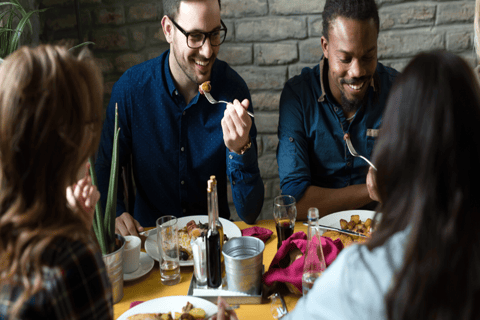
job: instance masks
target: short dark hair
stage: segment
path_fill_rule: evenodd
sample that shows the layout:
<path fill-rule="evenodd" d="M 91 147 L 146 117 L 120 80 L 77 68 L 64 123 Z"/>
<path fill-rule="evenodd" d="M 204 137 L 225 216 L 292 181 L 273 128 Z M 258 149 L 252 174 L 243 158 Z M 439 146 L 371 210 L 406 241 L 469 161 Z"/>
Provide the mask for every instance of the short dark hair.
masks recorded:
<path fill-rule="evenodd" d="M 197 0 L 163 0 L 163 14 L 173 19 L 175 19 L 178 13 L 179 7 L 181 2 L 184 1 L 199 1 Z M 218 0 L 219 6 L 221 10 L 221 0 Z"/>
<path fill-rule="evenodd" d="M 366 20 L 373 19 L 376 25 L 378 32 L 379 30 L 379 20 L 378 9 L 375 0 L 327 0 L 325 4 L 323 14 L 322 12 L 323 26 L 323 35 L 328 41 L 328 33 L 330 26 L 337 17 L 343 17 L 355 20 L 365 21 Z"/>

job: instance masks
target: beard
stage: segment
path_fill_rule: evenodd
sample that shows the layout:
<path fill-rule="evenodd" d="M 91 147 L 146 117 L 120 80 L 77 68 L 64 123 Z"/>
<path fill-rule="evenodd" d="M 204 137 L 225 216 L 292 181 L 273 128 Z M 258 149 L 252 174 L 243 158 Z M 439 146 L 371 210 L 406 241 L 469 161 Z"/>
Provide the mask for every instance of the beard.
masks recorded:
<path fill-rule="evenodd" d="M 344 112 L 345 113 L 355 112 L 366 103 L 368 92 L 368 88 L 363 97 L 359 99 L 355 98 L 350 100 L 346 96 L 344 92 L 345 91 L 341 91 L 341 105 Z M 369 85 L 370 81 L 369 79 L 366 79 L 366 83 L 363 85 Z M 341 83 L 347 83 L 347 81 L 343 80 L 342 79 Z"/>

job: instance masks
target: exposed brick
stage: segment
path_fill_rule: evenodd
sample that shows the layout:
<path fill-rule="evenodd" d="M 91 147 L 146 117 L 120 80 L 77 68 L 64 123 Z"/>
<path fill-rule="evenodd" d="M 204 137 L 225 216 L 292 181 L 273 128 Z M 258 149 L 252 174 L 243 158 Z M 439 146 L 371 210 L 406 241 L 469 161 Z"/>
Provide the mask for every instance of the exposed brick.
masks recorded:
<path fill-rule="evenodd" d="M 306 19 L 303 17 L 267 17 L 269 18 L 257 19 L 249 19 L 237 20 L 235 24 L 236 34 L 236 40 L 241 42 L 250 41 L 271 41 L 291 39 L 302 39 L 307 36 L 306 23 Z"/>
<path fill-rule="evenodd" d="M 114 66 L 110 58 L 100 58 L 98 57 L 94 59 L 97 65 L 104 74 L 112 72 L 114 70 Z"/>
<path fill-rule="evenodd" d="M 414 32 L 386 32 L 380 33 L 378 40 L 378 58 L 403 58 L 406 56 L 413 56 L 419 52 L 422 51 L 437 49 L 445 49 L 445 38 L 443 33 L 434 33 L 436 32 L 426 33 L 416 31 Z"/>
<path fill-rule="evenodd" d="M 131 46 L 133 50 L 137 51 L 144 48 L 146 44 L 146 27 L 140 27 L 130 28 L 131 42 Z"/>
<path fill-rule="evenodd" d="M 163 29 L 160 23 L 156 24 L 150 25 L 149 24 L 148 31 L 149 36 L 148 36 L 150 44 L 156 44 L 163 43 L 161 44 L 167 43 L 163 30 Z"/>
<path fill-rule="evenodd" d="M 252 44 L 234 44 L 226 43 L 221 46 L 219 51 L 218 58 L 225 61 L 233 66 L 240 65 L 252 64 Z"/>
<path fill-rule="evenodd" d="M 122 29 L 116 29 L 112 30 L 99 30 L 93 33 L 93 40 L 96 44 L 96 49 L 106 50 L 111 51 L 127 49 L 129 48 L 129 43 L 127 34 L 126 30 Z"/>
<path fill-rule="evenodd" d="M 473 32 L 448 32 L 447 35 L 447 50 L 456 52 L 468 49 L 471 47 Z"/>
<path fill-rule="evenodd" d="M 474 0 L 469 2 L 459 2 L 443 3 L 438 5 L 437 12 L 437 24 L 448 24 L 458 22 L 473 22 L 474 16 L 474 8 L 475 4 Z"/>
<path fill-rule="evenodd" d="M 102 0 L 80 0 L 79 3 L 82 4 L 98 4 L 102 3 Z"/>
<path fill-rule="evenodd" d="M 129 53 L 127 54 L 121 55 L 116 58 L 114 63 L 116 68 L 119 72 L 124 72 L 135 65 L 136 65 L 145 61 L 144 55 L 142 54 L 137 54 Z"/>
<path fill-rule="evenodd" d="M 52 17 L 47 18 L 46 22 L 46 26 L 51 30 L 55 31 L 74 28 L 76 25 L 76 18 L 74 14 L 69 14 L 65 15 L 60 15 L 56 17 L 52 18 Z"/>
<path fill-rule="evenodd" d="M 259 158 L 258 160 L 260 172 L 262 177 L 269 178 L 274 178 L 278 177 L 278 166 L 275 154 L 266 154 Z"/>
<path fill-rule="evenodd" d="M 320 13 L 323 11 L 325 4 L 325 0 L 314 1 L 310 0 L 294 0 L 296 1 L 288 0 L 270 0 L 269 2 L 270 12 L 273 14 L 285 15 L 298 14 L 309 14 Z"/>
<path fill-rule="evenodd" d="M 263 136 L 264 146 L 264 151 L 267 153 L 276 153 L 276 151 L 278 143 L 278 137 L 276 134 L 272 134 L 270 135 L 265 135 Z"/>
<path fill-rule="evenodd" d="M 383 6 L 383 5 L 387 5 L 392 4 L 404 2 L 406 0 L 376 0 L 377 5 L 379 8 Z"/>
<path fill-rule="evenodd" d="M 417 4 L 408 3 L 399 5 L 386 7 L 379 10 L 380 24 L 380 29 L 385 30 L 395 28 L 411 28 L 421 26 L 433 26 L 434 24 L 436 5 L 432 4 L 425 4 L 421 3 Z"/>
<path fill-rule="evenodd" d="M 321 37 L 323 34 L 323 21 L 322 16 L 309 16 L 308 19 L 308 27 L 309 33 L 308 31 L 309 36 L 316 37 Z"/>
<path fill-rule="evenodd" d="M 300 62 L 305 63 L 315 63 L 319 61 L 323 53 L 321 46 L 321 38 L 310 38 L 299 43 L 300 58 Z"/>
<path fill-rule="evenodd" d="M 472 68 L 475 68 L 480 62 L 477 57 L 477 56 L 473 54 L 470 52 L 466 53 L 460 53 L 459 56 L 463 58 Z"/>
<path fill-rule="evenodd" d="M 279 107 L 279 103 L 281 94 L 281 91 L 273 91 L 269 90 L 269 91 L 256 92 L 251 94 L 253 106 L 254 106 L 255 110 L 264 111 L 277 111 Z"/>
<path fill-rule="evenodd" d="M 286 67 L 254 67 L 250 66 L 246 67 L 240 67 L 242 66 L 234 68 L 243 78 L 246 82 L 250 90 L 261 89 L 278 89 L 282 90 L 286 80 Z"/>
<path fill-rule="evenodd" d="M 308 67 L 308 68 L 312 68 L 321 61 L 319 56 L 316 62 L 317 63 L 304 64 L 300 64 L 290 65 L 288 68 L 288 79 L 289 79 L 297 75 L 300 75 L 303 68 Z"/>
<path fill-rule="evenodd" d="M 221 10 L 221 14 L 223 18 L 237 18 L 258 16 L 262 16 L 268 14 L 268 9 L 267 0 L 222 0 L 221 4 L 222 6 Z"/>
<path fill-rule="evenodd" d="M 104 93 L 110 95 L 111 95 L 113 87 L 116 81 L 105 81 L 104 84 Z"/>
<path fill-rule="evenodd" d="M 170 48 L 168 42 L 167 44 L 161 45 L 157 47 L 149 49 L 146 53 L 146 60 L 154 59 L 155 58 L 162 54 L 162 53 Z"/>
<path fill-rule="evenodd" d="M 274 198 L 279 195 L 281 194 L 280 186 L 279 188 L 280 183 L 279 179 L 270 178 L 266 178 L 262 180 L 264 180 L 265 194 L 265 199 L 269 199 Z M 268 219 L 272 219 L 272 215 L 271 206 L 268 207 L 270 208 L 269 213 L 270 217 L 266 218 Z"/>
<path fill-rule="evenodd" d="M 229 42 L 234 41 L 235 29 L 235 25 L 233 20 L 223 20 L 224 23 L 227 28 L 227 34 L 225 42 Z"/>
<path fill-rule="evenodd" d="M 277 133 L 278 123 L 279 114 L 277 113 L 257 113 L 255 116 L 255 122 L 257 129 L 258 133 Z M 264 154 L 265 156 L 265 151 Z"/>
<path fill-rule="evenodd" d="M 257 65 L 281 65 L 290 63 L 298 59 L 298 53 L 297 46 L 296 42 L 286 42 L 282 43 L 273 43 L 255 44 L 254 51 L 255 61 Z"/>
<path fill-rule="evenodd" d="M 43 0 L 42 3 L 43 6 L 47 7 L 56 6 L 60 6 L 71 5 L 72 3 L 72 1 L 70 0 Z"/>
<path fill-rule="evenodd" d="M 158 9 L 156 4 L 152 3 L 138 3 L 133 6 L 127 8 L 127 22 L 149 21 L 157 19 L 158 15 Z"/>
<path fill-rule="evenodd" d="M 257 145 L 257 156 L 260 157 L 262 156 L 263 152 L 263 140 L 261 135 L 257 135 L 256 139 Z"/>
<path fill-rule="evenodd" d="M 386 66 L 393 68 L 400 72 L 402 72 L 411 60 L 412 59 L 396 59 L 394 60 L 381 60 L 380 62 Z"/>
<path fill-rule="evenodd" d="M 125 23 L 124 7 L 112 7 L 110 8 L 104 8 L 98 9 L 94 11 L 95 21 L 97 24 L 104 25 L 120 25 Z"/>

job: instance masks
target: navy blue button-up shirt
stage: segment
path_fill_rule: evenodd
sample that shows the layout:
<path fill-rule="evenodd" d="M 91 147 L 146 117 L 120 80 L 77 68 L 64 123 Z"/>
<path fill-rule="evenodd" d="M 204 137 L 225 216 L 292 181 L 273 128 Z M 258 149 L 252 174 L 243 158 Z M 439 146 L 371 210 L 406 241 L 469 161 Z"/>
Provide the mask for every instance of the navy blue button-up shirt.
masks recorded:
<path fill-rule="evenodd" d="M 381 118 L 389 91 L 398 72 L 379 63 L 367 93 L 368 97 L 365 105 L 359 108 L 351 122 L 347 121 L 341 106 L 337 104 L 329 91 L 325 90 L 321 79 L 325 79 L 328 65 L 323 57 L 320 64 L 312 68 L 304 68 L 301 74 L 292 78 L 287 82 L 281 95 L 278 134 L 279 142 L 277 150 L 277 158 L 282 194 L 292 195 L 299 201 L 310 185 L 328 188 L 340 188 L 352 185 L 365 183 L 368 166 L 364 160 L 352 157 L 349 153 L 343 138 L 345 133 L 349 133 L 353 145 L 357 152 L 369 158 L 381 123 Z"/>
<path fill-rule="evenodd" d="M 229 151 L 224 144 L 221 123 L 225 109 L 225 104 L 211 105 L 200 93 L 187 105 L 184 99 L 175 87 L 168 63 L 169 49 L 157 58 L 142 63 L 127 70 L 114 85 L 103 128 L 96 166 L 98 181 L 102 204 L 105 208 L 110 173 L 114 123 L 115 104 L 118 104 L 120 135 L 119 143 L 120 165 L 125 165 L 132 154 L 134 178 L 137 190 L 133 217 L 138 220 L 142 226 L 154 226 L 157 218 L 163 215 L 186 216 L 207 214 L 207 181 L 211 175 L 215 175 L 218 182 L 218 196 L 220 217 L 230 218 L 227 196 L 227 174 L 232 184 L 232 193 L 235 207 L 240 218 L 248 223 L 254 223 L 262 208 L 264 196 L 264 187 L 259 171 L 257 157 L 256 128 L 254 122 L 250 131 L 252 146 L 245 154 L 241 155 Z M 217 59 L 213 66 L 211 80 L 212 89 L 211 94 L 218 100 L 232 101 L 236 99 L 251 99 L 249 91 L 243 79 L 224 62 Z M 123 185 L 119 182 L 117 208 L 117 216 L 126 211 L 123 199 Z M 253 112 L 252 103 L 248 110 Z"/>

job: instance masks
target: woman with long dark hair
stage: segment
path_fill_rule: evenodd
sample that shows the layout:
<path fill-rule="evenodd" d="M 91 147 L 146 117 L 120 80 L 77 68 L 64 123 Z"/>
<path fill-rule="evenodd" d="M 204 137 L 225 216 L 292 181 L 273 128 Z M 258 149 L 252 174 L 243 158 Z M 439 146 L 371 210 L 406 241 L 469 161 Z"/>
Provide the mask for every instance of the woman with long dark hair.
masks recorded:
<path fill-rule="evenodd" d="M 102 76 L 91 59 L 84 55 L 75 58 L 64 47 L 40 46 L 34 49 L 23 47 L 5 59 L 0 68 L 0 319 L 113 319 L 113 313 L 111 288 L 101 254 L 91 232 L 94 207 L 100 195 L 85 172 L 88 158 L 93 155 L 98 145 L 101 129 L 103 90 Z"/>
<path fill-rule="evenodd" d="M 480 295 L 480 233 L 478 227 L 480 212 L 480 198 L 477 187 L 480 180 L 480 88 L 471 67 L 462 59 L 453 54 L 441 51 L 420 54 L 413 59 L 396 81 L 389 97 L 379 137 L 374 151 L 373 162 L 377 165 L 376 186 L 370 182 L 371 196 L 382 201 L 377 210 L 382 213 L 381 220 L 371 240 L 364 245 L 356 245 L 346 248 L 316 282 L 309 294 L 298 302 L 296 308 L 288 315 L 288 319 L 478 319 Z M 375 181 L 371 171 L 369 181 Z"/>

